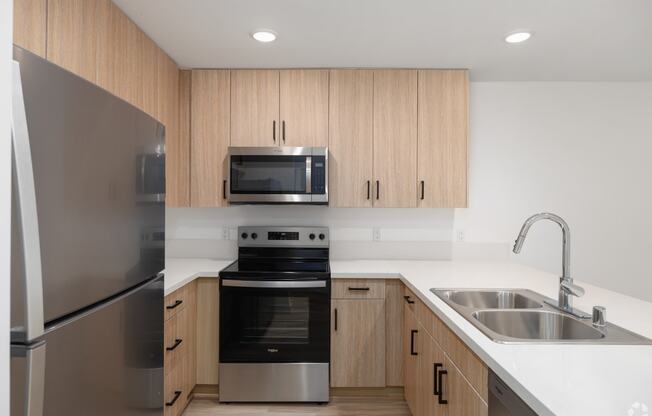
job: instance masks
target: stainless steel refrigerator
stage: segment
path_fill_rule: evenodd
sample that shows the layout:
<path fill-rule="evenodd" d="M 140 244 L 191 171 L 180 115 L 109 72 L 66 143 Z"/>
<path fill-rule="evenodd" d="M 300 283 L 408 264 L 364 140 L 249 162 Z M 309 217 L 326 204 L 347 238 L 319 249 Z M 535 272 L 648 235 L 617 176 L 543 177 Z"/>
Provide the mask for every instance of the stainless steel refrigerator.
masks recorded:
<path fill-rule="evenodd" d="M 163 409 L 163 296 L 165 185 L 164 127 L 150 116 L 102 89 L 63 69 L 18 47 L 14 47 L 12 94 L 12 135 L 13 149 L 11 303 L 11 416 L 103 416 L 162 415 Z"/>

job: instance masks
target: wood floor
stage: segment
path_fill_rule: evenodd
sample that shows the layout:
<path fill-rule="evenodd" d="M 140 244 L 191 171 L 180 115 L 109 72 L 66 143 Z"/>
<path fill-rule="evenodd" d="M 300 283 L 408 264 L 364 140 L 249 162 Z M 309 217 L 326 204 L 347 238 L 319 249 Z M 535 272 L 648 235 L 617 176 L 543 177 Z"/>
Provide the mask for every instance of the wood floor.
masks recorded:
<path fill-rule="evenodd" d="M 238 416 L 258 416 L 262 415 L 279 416 L 285 415 L 294 416 L 411 416 L 405 401 L 398 397 L 377 397 L 371 396 L 341 397 L 332 397 L 330 404 L 325 405 L 311 404 L 220 404 L 216 399 L 193 399 L 182 416 L 217 416 L 221 415 Z"/>

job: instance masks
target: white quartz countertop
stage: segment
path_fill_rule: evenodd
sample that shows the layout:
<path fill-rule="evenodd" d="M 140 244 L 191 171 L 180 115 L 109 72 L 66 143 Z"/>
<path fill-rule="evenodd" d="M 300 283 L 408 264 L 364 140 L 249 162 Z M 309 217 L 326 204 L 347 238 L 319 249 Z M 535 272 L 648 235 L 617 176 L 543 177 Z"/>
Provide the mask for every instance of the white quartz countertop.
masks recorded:
<path fill-rule="evenodd" d="M 509 345 L 493 342 L 440 299 L 430 292 L 430 288 L 527 288 L 553 298 L 557 296 L 558 276 L 509 262 L 405 261 L 359 260 L 355 261 L 331 261 L 332 278 L 362 277 L 375 278 L 399 278 L 427 305 L 507 384 L 540 415 L 578 416 L 582 415 L 641 415 L 642 403 L 652 410 L 652 346 L 523 344 Z M 609 321 L 652 339 L 652 304 L 582 282 L 575 281 L 586 289 L 585 297 L 573 299 L 576 307 L 590 313 L 594 305 L 606 306 Z M 198 277 L 214 277 L 232 261 L 202 259 L 166 259 L 165 295 Z"/>

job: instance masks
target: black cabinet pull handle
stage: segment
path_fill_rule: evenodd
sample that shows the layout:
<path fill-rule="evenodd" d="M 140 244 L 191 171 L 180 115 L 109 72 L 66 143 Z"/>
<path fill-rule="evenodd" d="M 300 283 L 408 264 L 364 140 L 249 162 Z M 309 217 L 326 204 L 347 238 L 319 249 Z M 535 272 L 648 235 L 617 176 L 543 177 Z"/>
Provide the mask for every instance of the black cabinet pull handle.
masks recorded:
<path fill-rule="evenodd" d="M 371 199 L 370 198 L 370 182 L 368 179 L 367 184 L 367 200 Z"/>
<path fill-rule="evenodd" d="M 376 183 L 376 198 L 378 201 L 379 197 L 379 180 L 377 180 Z"/>
<path fill-rule="evenodd" d="M 276 120 L 273 120 L 273 142 L 276 143 Z"/>
<path fill-rule="evenodd" d="M 168 351 L 172 351 L 176 349 L 183 341 L 182 339 L 175 339 L 175 340 L 174 344 L 170 347 L 166 347 L 167 352 Z"/>
<path fill-rule="evenodd" d="M 334 310 L 334 330 L 337 331 L 338 327 L 338 311 L 336 307 Z"/>
<path fill-rule="evenodd" d="M 418 355 L 418 352 L 414 351 L 414 335 L 417 334 L 418 334 L 418 330 L 411 330 L 410 341 L 410 354 L 414 356 Z"/>
<path fill-rule="evenodd" d="M 286 140 L 286 123 L 284 119 L 282 122 L 282 138 L 284 144 Z"/>
<path fill-rule="evenodd" d="M 443 368 L 443 364 L 441 363 L 433 363 L 433 395 L 438 396 L 440 395 L 440 391 L 438 385 L 439 385 L 438 380 L 438 370 L 439 368 Z"/>
<path fill-rule="evenodd" d="M 166 309 L 170 310 L 174 309 L 183 303 L 183 301 L 181 300 L 176 300 L 174 304 L 172 305 L 166 306 Z"/>
<path fill-rule="evenodd" d="M 443 396 L 443 390 L 444 392 L 443 385 L 443 376 L 447 374 L 447 370 L 440 370 L 438 374 L 438 403 L 441 404 L 448 404 L 448 400 L 444 399 Z"/>
<path fill-rule="evenodd" d="M 416 302 L 410 299 L 412 298 L 409 296 L 404 296 L 404 298 L 408 304 L 413 304 Z"/>
<path fill-rule="evenodd" d="M 371 289 L 368 287 L 348 287 L 348 290 L 351 291 L 368 291 Z"/>
<path fill-rule="evenodd" d="M 420 183 L 421 189 L 421 195 L 420 199 L 423 200 L 424 200 L 425 193 L 424 195 L 425 188 L 424 190 L 425 185 L 425 181 L 422 180 Z"/>
<path fill-rule="evenodd" d="M 165 405 L 169 407 L 174 405 L 175 403 L 181 395 L 182 391 L 175 391 L 174 393 L 174 397 L 170 402 L 166 402 Z"/>
<path fill-rule="evenodd" d="M 223 199 L 227 199 L 226 191 L 226 187 L 227 181 L 225 180 L 223 180 Z"/>

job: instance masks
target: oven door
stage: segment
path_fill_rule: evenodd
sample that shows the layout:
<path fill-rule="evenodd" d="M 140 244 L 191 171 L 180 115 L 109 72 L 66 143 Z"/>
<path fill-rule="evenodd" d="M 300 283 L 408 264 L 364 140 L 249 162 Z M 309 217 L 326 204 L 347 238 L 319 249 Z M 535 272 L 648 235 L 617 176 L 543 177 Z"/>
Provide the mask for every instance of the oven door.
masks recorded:
<path fill-rule="evenodd" d="M 230 147 L 228 158 L 228 180 L 225 186 L 225 194 L 230 203 L 311 203 L 324 204 L 328 203 L 327 180 L 327 149 L 306 147 L 252 148 Z"/>
<path fill-rule="evenodd" d="M 282 281 L 220 279 L 220 363 L 294 363 L 299 362 L 328 363 L 330 355 L 330 280 Z"/>

